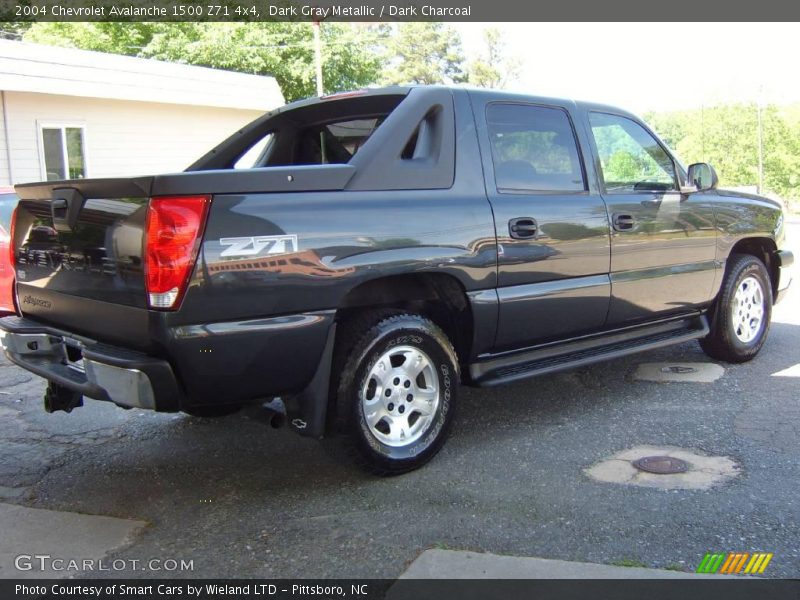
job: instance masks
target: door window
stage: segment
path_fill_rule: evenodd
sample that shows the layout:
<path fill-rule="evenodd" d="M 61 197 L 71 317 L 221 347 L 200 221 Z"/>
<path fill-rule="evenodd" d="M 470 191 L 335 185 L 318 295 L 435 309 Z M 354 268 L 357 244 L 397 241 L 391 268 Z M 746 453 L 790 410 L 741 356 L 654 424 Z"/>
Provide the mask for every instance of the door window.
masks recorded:
<path fill-rule="evenodd" d="M 518 104 L 494 103 L 487 108 L 487 123 L 495 174 L 496 187 L 499 192 L 542 191 L 577 192 L 585 190 L 583 171 L 572 126 L 565 111 L 558 108 Z"/>
<path fill-rule="evenodd" d="M 591 127 L 600 160 L 602 175 L 607 193 L 631 193 L 641 191 L 665 191 L 677 189 L 675 168 L 671 158 L 653 136 L 635 121 L 621 116 L 602 113 L 590 113 Z"/>

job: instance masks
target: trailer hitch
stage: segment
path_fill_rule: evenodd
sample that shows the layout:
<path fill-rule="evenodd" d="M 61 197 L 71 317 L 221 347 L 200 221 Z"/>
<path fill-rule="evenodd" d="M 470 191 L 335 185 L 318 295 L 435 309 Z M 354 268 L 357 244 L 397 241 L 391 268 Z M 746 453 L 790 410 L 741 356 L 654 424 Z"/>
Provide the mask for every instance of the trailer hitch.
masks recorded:
<path fill-rule="evenodd" d="M 69 413 L 75 408 L 83 406 L 83 396 L 78 392 L 53 382 L 49 380 L 44 396 L 44 408 L 47 413 L 52 413 L 58 411 L 63 411 Z"/>

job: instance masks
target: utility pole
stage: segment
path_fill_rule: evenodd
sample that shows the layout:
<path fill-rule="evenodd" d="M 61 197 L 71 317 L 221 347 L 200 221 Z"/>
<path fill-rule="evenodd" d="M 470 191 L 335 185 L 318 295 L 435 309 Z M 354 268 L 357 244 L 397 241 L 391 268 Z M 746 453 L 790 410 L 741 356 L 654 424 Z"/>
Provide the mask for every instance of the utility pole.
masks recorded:
<path fill-rule="evenodd" d="M 323 81 L 322 60 L 321 43 L 320 20 L 312 20 L 312 26 L 314 38 L 316 77 L 316 88 L 317 96 L 321 97 L 323 94 Z M 327 146 L 324 129 L 319 132 L 321 158 L 322 164 L 328 164 L 327 153 Z"/>
<path fill-rule="evenodd" d="M 320 27 L 320 21 L 313 19 L 312 24 L 314 39 L 315 56 L 316 76 L 316 89 L 318 97 L 323 95 L 323 82 L 322 57 Z"/>

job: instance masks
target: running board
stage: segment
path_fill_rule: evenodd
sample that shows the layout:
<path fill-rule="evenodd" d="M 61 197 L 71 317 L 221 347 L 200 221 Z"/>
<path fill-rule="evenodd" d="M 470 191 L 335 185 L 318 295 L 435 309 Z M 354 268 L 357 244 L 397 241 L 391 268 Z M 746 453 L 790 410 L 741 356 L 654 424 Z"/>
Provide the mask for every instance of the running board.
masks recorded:
<path fill-rule="evenodd" d="M 469 370 L 472 382 L 480 387 L 488 387 L 590 364 L 705 337 L 709 332 L 708 320 L 704 314 L 678 319 L 632 329 L 620 330 L 596 336 L 578 339 L 487 359 L 471 364 Z"/>

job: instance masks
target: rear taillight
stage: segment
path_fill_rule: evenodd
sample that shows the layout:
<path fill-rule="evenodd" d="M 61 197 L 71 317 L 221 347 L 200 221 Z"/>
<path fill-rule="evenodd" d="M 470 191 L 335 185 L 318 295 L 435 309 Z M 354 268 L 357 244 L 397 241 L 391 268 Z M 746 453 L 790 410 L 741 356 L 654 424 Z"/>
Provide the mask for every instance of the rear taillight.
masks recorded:
<path fill-rule="evenodd" d="M 185 292 L 196 258 L 200 240 L 205 224 L 210 200 L 210 196 L 152 197 L 148 208 L 145 237 L 145 279 L 150 308 L 176 310 Z"/>
<path fill-rule="evenodd" d="M 15 225 L 17 214 L 17 209 L 16 206 L 12 212 L 9 228 L 9 263 L 12 270 L 16 269 L 15 268 Z"/>

